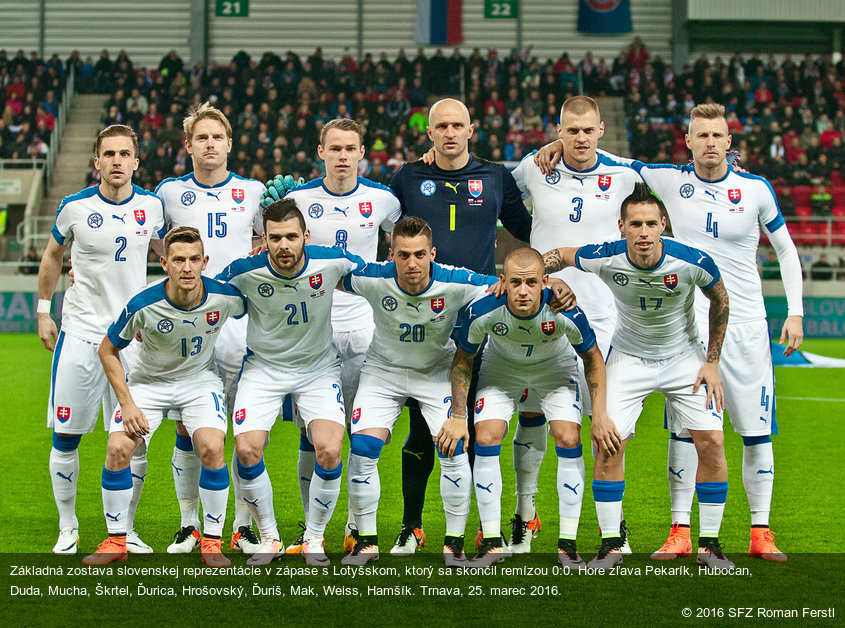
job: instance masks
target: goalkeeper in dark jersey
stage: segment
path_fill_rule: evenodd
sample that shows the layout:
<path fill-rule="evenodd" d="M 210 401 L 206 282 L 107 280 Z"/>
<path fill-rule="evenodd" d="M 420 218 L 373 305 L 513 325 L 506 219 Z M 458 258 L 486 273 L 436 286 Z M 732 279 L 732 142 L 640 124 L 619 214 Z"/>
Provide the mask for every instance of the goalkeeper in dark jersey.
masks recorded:
<path fill-rule="evenodd" d="M 427 132 L 434 145 L 434 163 L 429 165 L 421 161 L 405 164 L 393 177 L 389 185 L 402 204 L 403 214 L 423 217 L 432 228 L 438 262 L 467 268 L 480 274 L 497 275 L 494 257 L 498 219 L 517 240 L 529 241 L 532 219 L 524 205 L 513 177 L 504 166 L 475 158 L 468 151 L 469 140 L 474 130 L 466 106 L 458 100 L 444 98 L 431 106 Z M 394 556 L 411 554 L 426 543 L 421 520 L 427 481 L 434 465 L 434 448 L 429 430 L 416 404 L 413 400 L 410 404 L 410 431 L 402 451 L 402 480 L 404 509 L 402 529 L 391 552 Z M 480 360 L 476 358 L 467 407 L 473 408 Z M 468 421 L 471 438 L 474 433 L 472 421 Z"/>

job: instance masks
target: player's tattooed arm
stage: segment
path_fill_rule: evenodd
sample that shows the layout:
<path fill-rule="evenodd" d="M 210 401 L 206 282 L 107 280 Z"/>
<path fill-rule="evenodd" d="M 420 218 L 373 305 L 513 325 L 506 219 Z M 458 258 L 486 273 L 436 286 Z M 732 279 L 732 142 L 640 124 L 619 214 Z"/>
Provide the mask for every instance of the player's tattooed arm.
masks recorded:
<path fill-rule="evenodd" d="M 544 273 L 551 274 L 568 267 L 575 266 L 575 254 L 578 248 L 570 247 L 563 247 L 551 250 L 543 255 L 544 263 Z"/>
<path fill-rule="evenodd" d="M 702 291 L 710 299 L 709 322 L 709 336 L 706 360 L 700 369 L 693 388 L 693 393 L 696 393 L 701 385 L 705 386 L 706 394 L 705 407 L 710 408 L 712 403 L 716 410 L 721 412 L 724 406 L 724 399 L 723 386 L 719 371 L 719 360 L 723 341 L 725 337 L 729 314 L 729 305 L 728 296 L 721 277 L 711 289 Z"/>
<path fill-rule="evenodd" d="M 729 316 L 729 298 L 721 277 L 710 290 L 703 291 L 710 301 L 709 318 L 709 337 L 706 361 L 711 364 L 719 361 L 722 345 L 724 340 Z"/>
<path fill-rule="evenodd" d="M 603 358 L 596 344 L 586 352 L 579 354 L 584 364 L 585 376 L 591 400 L 593 412 L 591 426 L 591 438 L 597 450 L 602 450 L 611 456 L 620 451 L 622 444 L 622 439 L 612 419 L 608 416 L 606 408 L 606 372 Z"/>
<path fill-rule="evenodd" d="M 450 416 L 465 418 L 467 400 L 472 374 L 474 354 L 470 354 L 458 347 L 453 358 L 450 374 L 450 379 L 452 395 L 452 406 Z"/>

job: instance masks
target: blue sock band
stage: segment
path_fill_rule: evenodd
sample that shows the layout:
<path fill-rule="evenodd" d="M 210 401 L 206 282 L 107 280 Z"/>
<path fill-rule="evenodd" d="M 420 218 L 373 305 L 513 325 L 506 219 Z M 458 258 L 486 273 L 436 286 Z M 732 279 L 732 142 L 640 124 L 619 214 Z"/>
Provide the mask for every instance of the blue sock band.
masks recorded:
<path fill-rule="evenodd" d="M 624 492 L 625 481 L 610 481 L 592 480 L 592 488 L 595 502 L 611 502 L 622 501 Z"/>
<path fill-rule="evenodd" d="M 577 458 L 582 457 L 583 453 L 583 447 L 581 443 L 577 447 L 571 448 L 567 448 L 563 447 L 555 446 L 555 450 L 558 457 L 565 458 Z"/>
<path fill-rule="evenodd" d="M 199 481 L 199 487 L 210 490 L 222 490 L 229 487 L 229 477 L 228 468 L 225 464 L 220 469 L 212 470 L 202 465 Z"/>
<path fill-rule="evenodd" d="M 766 443 L 771 443 L 772 441 L 771 437 L 767 435 L 757 436 L 749 437 L 743 436 L 742 438 L 744 447 L 748 447 L 758 445 Z"/>
<path fill-rule="evenodd" d="M 340 477 L 342 472 L 342 462 L 332 469 L 327 469 L 315 462 L 315 473 L 321 478 L 325 480 L 332 480 L 336 479 Z"/>
<path fill-rule="evenodd" d="M 463 439 L 458 441 L 452 457 L 456 457 L 464 453 L 464 443 Z M 437 446 L 437 453 L 439 458 L 446 458 L 449 456 L 444 455 Z"/>
<path fill-rule="evenodd" d="M 499 456 L 501 451 L 501 444 L 497 445 L 485 446 L 474 443 L 474 449 L 476 456 Z"/>
<path fill-rule="evenodd" d="M 696 482 L 695 488 L 699 503 L 726 503 L 728 488 L 728 482 Z"/>
<path fill-rule="evenodd" d="M 52 440 L 52 445 L 54 449 L 64 452 L 68 452 L 76 450 L 80 443 L 82 435 L 60 435 L 54 432 L 53 431 Z"/>
<path fill-rule="evenodd" d="M 176 431 L 176 438 L 175 445 L 177 449 L 188 452 L 193 451 L 193 447 L 192 440 L 189 436 L 180 434 Z"/>
<path fill-rule="evenodd" d="M 670 440 L 674 440 L 676 441 L 683 442 L 691 444 L 695 444 L 692 438 L 686 438 L 678 437 L 675 433 L 671 433 L 670 438 Z"/>
<path fill-rule="evenodd" d="M 518 416 L 518 423 L 524 427 L 538 427 L 544 425 L 546 422 L 546 417 L 542 414 L 532 417 L 527 417 L 520 413 Z"/>
<path fill-rule="evenodd" d="M 385 444 L 382 440 L 374 436 L 359 434 L 353 434 L 350 439 L 351 443 L 351 450 L 353 454 L 363 457 L 374 459 L 378 459 L 381 451 Z"/>
<path fill-rule="evenodd" d="M 265 466 L 263 456 L 262 456 L 261 460 L 254 465 L 250 466 L 244 465 L 238 460 L 237 464 L 239 477 L 248 480 L 254 479 L 261 475 L 265 470 Z"/>
<path fill-rule="evenodd" d="M 309 441 L 306 435 L 300 433 L 300 440 L 299 447 L 300 451 L 311 452 L 315 451 L 313 444 Z"/>
<path fill-rule="evenodd" d="M 104 465 L 102 472 L 102 479 L 101 477 L 102 488 L 108 490 L 131 490 L 133 486 L 131 471 L 129 466 L 123 469 L 115 471 L 109 471 Z"/>

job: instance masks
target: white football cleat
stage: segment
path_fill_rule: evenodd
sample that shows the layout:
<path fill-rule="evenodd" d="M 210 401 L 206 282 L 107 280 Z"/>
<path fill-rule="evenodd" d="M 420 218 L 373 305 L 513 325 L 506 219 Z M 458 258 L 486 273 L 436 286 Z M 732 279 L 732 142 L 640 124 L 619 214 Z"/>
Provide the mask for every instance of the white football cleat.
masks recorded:
<path fill-rule="evenodd" d="M 61 529 L 58 539 L 52 550 L 52 553 L 57 554 L 76 554 L 79 540 L 78 529 L 76 528 L 67 527 Z"/>

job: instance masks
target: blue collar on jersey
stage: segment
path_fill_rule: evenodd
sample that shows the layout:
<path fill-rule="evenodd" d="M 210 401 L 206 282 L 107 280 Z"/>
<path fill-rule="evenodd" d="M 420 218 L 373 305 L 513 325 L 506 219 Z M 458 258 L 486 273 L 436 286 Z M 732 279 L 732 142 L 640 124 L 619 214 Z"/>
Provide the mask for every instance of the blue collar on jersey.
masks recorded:
<path fill-rule="evenodd" d="M 550 288 L 547 287 L 542 290 L 539 306 L 536 312 L 530 316 L 524 317 L 519 316 L 510 309 L 506 299 L 505 301 L 505 305 L 509 313 L 517 319 L 527 321 L 536 318 L 542 310 L 544 305 L 553 300 L 554 296 Z"/>
<path fill-rule="evenodd" d="M 698 175 L 694 168 L 692 170 L 695 177 L 700 181 L 704 183 L 719 183 L 725 180 L 733 171 L 732 167 L 729 164 L 726 174 L 722 177 L 718 179 L 712 180 L 704 179 Z"/>
<path fill-rule="evenodd" d="M 116 206 L 120 206 L 129 203 L 134 197 L 136 192 L 134 183 L 131 187 L 131 193 L 129 197 L 123 201 L 119 202 L 113 201 L 103 196 L 98 185 L 96 189 L 96 195 L 104 202 L 110 205 Z"/>
<path fill-rule="evenodd" d="M 412 297 L 419 297 L 425 293 L 432 285 L 435 279 L 435 274 L 433 265 L 430 262 L 430 280 L 426 287 L 422 290 L 416 294 L 412 294 L 402 289 L 398 282 L 398 273 L 394 262 L 392 263 L 394 264 L 393 271 L 393 277 L 397 287 L 402 293 Z"/>
<path fill-rule="evenodd" d="M 331 196 L 338 197 L 343 197 L 348 196 L 354 193 L 359 188 L 360 184 L 360 177 L 356 178 L 356 185 L 353 189 L 348 192 L 344 194 L 338 194 L 334 193 L 326 187 L 325 182 L 325 177 L 320 178 L 320 184 L 324 191 Z"/>
<path fill-rule="evenodd" d="M 667 248 L 666 243 L 661 236 L 660 241 L 663 246 L 662 253 L 660 258 L 658 262 L 653 266 L 647 268 L 641 267 L 634 263 L 630 257 L 628 251 L 627 243 L 626 242 L 625 253 L 627 261 L 636 269 L 646 271 L 650 271 L 658 268 L 663 262 L 665 258 Z"/>
<path fill-rule="evenodd" d="M 190 177 L 195 184 L 201 188 L 211 189 L 224 186 L 231 180 L 233 176 L 234 176 L 232 172 L 228 172 L 225 180 L 215 185 L 210 186 L 199 183 L 196 179 L 193 172 L 190 173 Z"/>
<path fill-rule="evenodd" d="M 264 253 L 266 266 L 272 275 L 281 279 L 290 280 L 301 276 L 307 269 L 310 259 L 310 258 L 306 249 L 303 253 L 304 257 L 304 263 L 302 268 L 299 272 L 292 276 L 286 276 L 279 273 L 274 269 L 269 256 L 269 251 Z"/>
<path fill-rule="evenodd" d="M 574 168 L 567 164 L 563 155 L 561 155 L 561 162 L 571 174 L 586 174 L 591 172 L 598 168 L 602 163 L 601 155 L 597 154 L 596 164 L 592 167 L 585 170 L 578 170 Z"/>
<path fill-rule="evenodd" d="M 201 275 L 201 279 L 203 284 L 203 297 L 199 304 L 193 308 L 188 309 L 180 306 L 171 301 L 167 294 L 166 285 L 170 280 L 169 276 L 160 284 L 163 295 L 166 302 L 176 309 L 182 311 L 193 311 L 203 306 L 208 298 L 209 291 L 206 285 L 207 278 Z"/>

